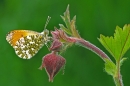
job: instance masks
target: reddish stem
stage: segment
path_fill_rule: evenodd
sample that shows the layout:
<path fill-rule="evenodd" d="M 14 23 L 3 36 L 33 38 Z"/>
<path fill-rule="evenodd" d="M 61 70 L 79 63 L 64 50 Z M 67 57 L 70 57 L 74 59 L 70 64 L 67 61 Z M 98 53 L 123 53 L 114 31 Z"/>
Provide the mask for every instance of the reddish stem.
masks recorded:
<path fill-rule="evenodd" d="M 102 58 L 105 62 L 106 60 L 106 59 L 111 61 L 111 59 L 100 49 L 93 44 L 83 39 L 81 39 L 73 38 L 75 39 L 75 43 L 88 49 L 92 51 Z"/>

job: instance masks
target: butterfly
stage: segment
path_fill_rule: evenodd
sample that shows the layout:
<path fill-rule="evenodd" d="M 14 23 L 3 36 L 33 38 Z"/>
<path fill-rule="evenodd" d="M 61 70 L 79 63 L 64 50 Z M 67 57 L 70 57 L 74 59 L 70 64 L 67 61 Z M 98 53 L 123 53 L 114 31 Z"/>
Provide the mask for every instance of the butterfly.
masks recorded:
<path fill-rule="evenodd" d="M 43 31 L 40 33 L 35 31 L 29 30 L 14 30 L 9 32 L 6 37 L 7 42 L 9 42 L 9 43 L 14 49 L 16 54 L 21 58 L 25 59 L 29 59 L 33 57 L 40 49 L 41 48 L 45 45 L 44 44 L 46 45 L 49 40 L 50 42 L 50 37 L 47 35 L 49 35 L 49 31 L 46 29 L 45 29 L 51 17 L 48 17 Z"/>

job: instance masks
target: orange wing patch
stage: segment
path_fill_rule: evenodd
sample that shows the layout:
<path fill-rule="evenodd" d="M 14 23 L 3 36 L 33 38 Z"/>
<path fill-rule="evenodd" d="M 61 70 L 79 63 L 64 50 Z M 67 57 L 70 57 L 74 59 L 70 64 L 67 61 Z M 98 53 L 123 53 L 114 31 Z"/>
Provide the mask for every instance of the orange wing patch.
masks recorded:
<path fill-rule="evenodd" d="M 44 31 L 40 33 L 35 31 L 27 30 L 16 30 L 12 31 L 7 34 L 6 39 L 11 45 L 14 49 L 16 54 L 21 58 L 25 59 L 29 59 L 33 57 L 44 45 L 45 44 L 49 41 L 50 37 L 48 37 L 49 31 L 45 29 Z"/>
<path fill-rule="evenodd" d="M 11 45 L 14 49 L 16 54 L 21 58 L 25 59 L 29 59 L 33 57 L 40 49 L 41 48 L 45 45 L 44 44 L 46 45 L 48 41 L 49 42 L 50 41 L 49 32 L 46 28 L 47 25 L 51 17 L 47 17 L 49 18 L 47 20 L 43 31 L 39 33 L 39 32 L 28 30 L 17 30 L 11 31 L 7 34 L 6 39 Z"/>
<path fill-rule="evenodd" d="M 6 36 L 6 40 L 12 45 L 10 46 L 15 46 L 17 41 L 22 37 L 24 37 L 29 35 L 33 35 L 40 34 L 38 32 L 27 30 L 16 30 L 9 32 L 10 33 Z"/>

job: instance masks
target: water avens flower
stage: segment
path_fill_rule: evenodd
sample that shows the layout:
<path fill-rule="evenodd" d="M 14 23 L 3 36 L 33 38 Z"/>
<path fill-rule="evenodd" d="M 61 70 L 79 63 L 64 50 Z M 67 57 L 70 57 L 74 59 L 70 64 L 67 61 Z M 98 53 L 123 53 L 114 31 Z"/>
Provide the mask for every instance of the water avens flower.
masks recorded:
<path fill-rule="evenodd" d="M 66 28 L 63 24 L 59 24 L 60 26 L 60 27 L 58 30 L 56 27 L 54 31 L 51 31 L 52 36 L 51 41 L 53 41 L 50 48 L 48 49 L 52 52 L 44 56 L 42 60 L 42 64 L 40 68 L 41 70 L 44 67 L 48 75 L 50 83 L 51 82 L 53 82 L 53 79 L 60 69 L 64 66 L 66 62 L 65 58 L 61 57 L 63 56 L 58 55 L 59 52 L 60 54 L 64 51 L 66 51 L 66 49 L 74 44 L 77 45 L 79 45 L 92 51 L 98 55 L 106 62 L 106 61 L 110 61 L 111 63 L 111 59 L 100 49 L 93 44 L 88 41 L 87 41 L 80 36 L 78 32 L 78 30 L 76 30 L 75 21 L 76 23 L 76 17 L 75 15 L 71 21 L 70 22 L 70 17 L 69 12 L 67 7 L 66 13 L 65 11 L 64 16 L 61 16 L 66 25 Z"/>
<path fill-rule="evenodd" d="M 74 43 L 76 41 L 75 38 L 71 37 L 68 36 L 63 30 L 59 29 L 54 29 L 56 30 L 51 32 L 51 33 L 53 37 L 53 39 L 56 39 L 60 41 L 60 42 L 67 43 L 67 42 L 70 43 Z"/>
<path fill-rule="evenodd" d="M 42 64 L 40 68 L 41 69 L 44 67 L 48 75 L 50 83 L 51 82 L 53 82 L 53 80 L 54 76 L 58 73 L 61 68 L 64 67 L 64 66 L 66 62 L 65 58 L 64 58 L 61 56 L 57 54 L 57 52 L 52 51 L 52 53 L 45 55 L 42 60 Z"/>
<path fill-rule="evenodd" d="M 51 45 L 50 50 L 52 51 L 59 52 L 61 50 L 62 46 L 62 44 L 59 40 L 55 39 Z"/>

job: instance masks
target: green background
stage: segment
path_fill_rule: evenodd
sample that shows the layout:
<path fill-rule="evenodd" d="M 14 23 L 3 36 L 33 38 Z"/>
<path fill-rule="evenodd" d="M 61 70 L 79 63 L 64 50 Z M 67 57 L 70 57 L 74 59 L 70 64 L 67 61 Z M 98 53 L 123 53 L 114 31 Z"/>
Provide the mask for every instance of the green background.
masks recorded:
<path fill-rule="evenodd" d="M 77 46 L 73 46 L 67 50 L 62 55 L 66 60 L 65 73 L 63 76 L 61 70 L 54 79 L 53 83 L 48 82 L 48 77 L 44 69 L 42 71 L 38 69 L 41 64 L 43 55 L 50 53 L 45 45 L 33 58 L 29 60 L 25 60 L 18 57 L 15 53 L 13 48 L 9 44 L 6 40 L 6 35 L 9 31 L 17 29 L 24 29 L 33 30 L 39 32 L 43 30 L 46 19 L 48 15 L 52 17 L 47 27 L 47 29 L 51 31 L 54 30 L 54 26 L 59 27 L 59 23 L 64 23 L 60 17 L 66 9 L 67 5 L 70 4 L 70 8 L 71 18 L 75 15 L 77 16 L 77 20 L 76 25 L 79 32 L 82 37 L 87 40 L 99 47 L 103 50 L 111 57 L 111 56 L 98 41 L 99 35 L 102 34 L 108 36 L 114 35 L 113 34 L 116 26 L 118 25 L 122 27 L 126 24 L 130 24 L 130 0 L 75 0 L 20 0 L 0 0 L 0 86 L 115 86 L 111 76 L 107 74 L 104 70 L 104 63 L 101 58 L 92 52 L 84 48 Z M 121 68 L 121 72 L 123 76 L 123 81 L 125 86 L 130 86 L 130 72 L 129 67 L 130 69 L 130 60 L 128 59 Z M 125 56 L 130 58 L 129 50 Z"/>

